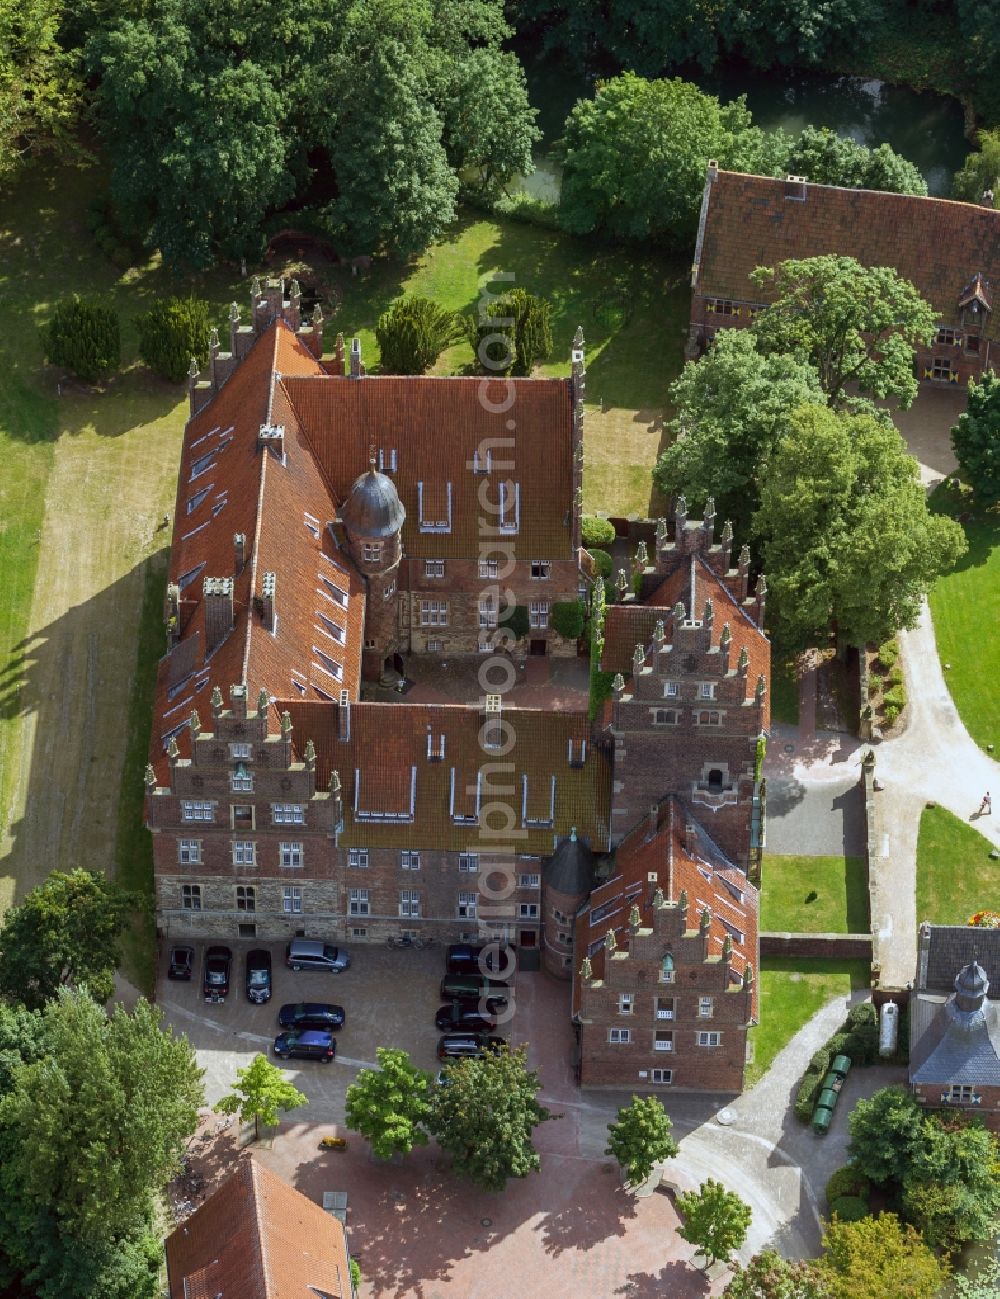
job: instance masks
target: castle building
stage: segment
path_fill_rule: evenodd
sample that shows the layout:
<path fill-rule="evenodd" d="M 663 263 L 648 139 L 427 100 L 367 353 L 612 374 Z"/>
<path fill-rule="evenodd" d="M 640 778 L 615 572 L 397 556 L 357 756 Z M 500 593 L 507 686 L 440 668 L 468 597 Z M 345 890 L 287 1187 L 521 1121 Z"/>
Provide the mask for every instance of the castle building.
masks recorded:
<path fill-rule="evenodd" d="M 182 452 L 165 609 L 167 651 L 159 665 L 145 808 L 153 843 L 158 930 L 173 939 L 200 935 L 278 940 L 298 934 L 364 942 L 412 931 L 452 940 L 499 936 L 576 988 L 574 996 L 587 1045 L 601 1016 L 592 978 L 580 983 L 581 951 L 597 969 L 607 925 L 595 936 L 583 919 L 632 859 L 655 811 L 658 846 L 676 819 L 701 837 L 692 869 L 713 872 L 713 887 L 688 896 L 712 914 L 708 936 L 689 943 L 684 925 L 668 939 L 678 960 L 719 993 L 719 1014 L 751 1016 L 733 990 L 756 960 L 756 894 L 750 881 L 763 811 L 754 763 L 758 736 L 768 728 L 769 649 L 762 628 L 766 585 L 749 592 L 749 556 L 731 565 L 732 529 L 715 542 L 713 511 L 694 524 L 679 501 L 672 537 L 661 521 L 651 559 L 640 546 L 632 578 L 606 612 L 603 667 L 617 674 L 614 695 L 594 721 L 585 706 L 548 710 L 509 706 L 502 696 L 526 656 L 575 657 L 578 644 L 559 635 L 557 610 L 592 597 L 591 567 L 581 547 L 584 354 L 578 331 L 569 379 L 385 377 L 366 374 L 357 340 L 322 361 L 322 318 L 302 325 L 297 285 L 253 283 L 251 326 L 232 307 L 228 353 L 213 338 L 209 378 L 190 374 L 191 411 Z M 415 656 L 486 664 L 500 677 L 466 703 L 383 702 L 385 689 Z M 680 891 L 666 874 L 663 908 L 644 896 L 643 925 L 620 934 L 613 983 L 632 978 L 680 913 Z M 721 971 L 723 909 L 739 876 L 745 904 L 732 929 L 742 936 Z M 735 1027 L 713 1059 L 731 1053 L 725 1085 L 743 1073 Z M 511 606 L 525 610 L 526 635 L 506 625 Z M 595 1067 L 584 1081 L 611 1086 L 611 1067 Z M 640 1086 L 631 1060 L 620 1085 Z"/>

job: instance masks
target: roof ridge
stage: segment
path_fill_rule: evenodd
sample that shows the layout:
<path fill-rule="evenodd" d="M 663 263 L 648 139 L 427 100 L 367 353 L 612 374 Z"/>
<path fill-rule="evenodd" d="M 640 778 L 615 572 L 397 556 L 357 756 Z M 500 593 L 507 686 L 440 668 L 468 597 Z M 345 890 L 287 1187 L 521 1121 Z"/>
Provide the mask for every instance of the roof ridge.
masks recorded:
<path fill-rule="evenodd" d="M 253 601 L 257 588 L 257 577 L 259 558 L 259 548 L 263 516 L 263 500 L 266 480 L 267 462 L 269 454 L 266 448 L 261 451 L 261 461 L 256 510 L 254 539 L 251 559 L 249 597 L 247 610 L 246 631 L 242 664 L 242 681 L 248 684 L 248 680 L 253 622 Z"/>
<path fill-rule="evenodd" d="M 247 1155 L 250 1172 L 252 1209 L 255 1225 L 254 1239 L 259 1258 L 265 1299 L 269 1299 L 272 1293 L 271 1284 L 269 1252 L 265 1242 L 265 1224 L 262 1217 L 261 1206 L 263 1191 L 261 1179 L 261 1170 L 252 1155 Z M 274 1291 L 276 1299 L 278 1291 Z"/>
<path fill-rule="evenodd" d="M 894 200 L 903 200 L 948 205 L 965 209 L 971 209 L 1000 218 L 1000 211 L 984 207 L 980 204 L 963 200 L 934 195 L 903 194 L 895 191 L 874 189 L 863 187 L 827 184 L 804 177 L 807 184 L 819 189 L 834 190 L 855 194 L 871 194 Z M 784 185 L 785 178 L 738 172 L 719 168 L 718 176 L 738 177 L 743 181 L 765 182 L 770 185 Z"/>

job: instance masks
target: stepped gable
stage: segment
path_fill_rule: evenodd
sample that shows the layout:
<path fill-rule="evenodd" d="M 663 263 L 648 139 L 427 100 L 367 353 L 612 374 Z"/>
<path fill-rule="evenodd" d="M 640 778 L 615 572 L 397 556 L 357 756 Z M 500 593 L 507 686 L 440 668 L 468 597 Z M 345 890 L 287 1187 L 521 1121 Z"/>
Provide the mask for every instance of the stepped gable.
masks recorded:
<path fill-rule="evenodd" d="M 386 473 L 396 457 L 391 475 L 406 515 L 403 532 L 404 551 L 409 558 L 479 558 L 483 522 L 499 525 L 500 484 L 506 484 L 503 523 L 497 536 L 508 536 L 520 555 L 552 560 L 575 559 L 571 512 L 565 506 L 573 497 L 571 381 L 562 379 L 531 378 L 503 380 L 417 376 L 364 376 L 346 381 L 336 376 L 281 377 L 280 386 L 308 438 L 326 480 L 343 502 L 374 452 L 378 466 Z M 492 441 L 490 473 L 474 456 Z"/>
<path fill-rule="evenodd" d="M 216 397 L 187 424 L 182 452 L 168 581 L 178 589 L 175 635 L 158 669 L 150 759 L 159 782 L 167 781 L 166 745 L 175 737 L 182 757 L 191 756 L 187 722 L 195 708 L 205 717 L 214 685 L 227 696 L 231 683 L 246 682 L 251 699 L 264 687 L 272 697 L 303 691 L 308 697 L 337 696 L 344 687 L 355 697 L 359 686 L 364 593 L 361 580 L 347 556 L 339 552 L 325 525 L 335 517 L 335 502 L 294 419 L 281 422 L 272 399 L 275 373 L 308 374 L 318 371 L 316 359 L 283 321 L 279 321 L 259 339 Z M 261 450 L 260 430 L 280 424 L 285 436 Z M 206 593 L 205 579 L 230 581 L 230 592 Z M 269 605 L 265 603 L 265 575 L 272 574 Z M 219 613 L 208 608 L 214 598 Z"/>
<path fill-rule="evenodd" d="M 757 267 L 829 253 L 851 256 L 867 267 L 888 266 L 913 283 L 945 322 L 957 317 L 961 301 L 974 288 L 977 272 L 985 289 L 984 304 L 989 307 L 989 285 L 1000 282 L 1000 212 L 983 206 L 942 199 L 806 183 L 795 186 L 783 179 L 746 175 L 720 170 L 713 178 L 710 171 L 706 208 L 691 278 L 697 294 L 743 302 L 766 302 L 768 298 L 750 284 L 749 275 Z M 990 318 L 984 330 L 988 338 L 1000 339 L 1000 322 Z"/>
<path fill-rule="evenodd" d="M 720 955 L 727 935 L 732 939 L 731 977 L 733 982 L 756 961 L 759 919 L 758 890 L 748 881 L 746 875 L 724 855 L 704 829 L 689 815 L 678 798 L 669 797 L 657 807 L 655 832 L 648 817 L 625 836 L 615 852 L 611 878 L 593 888 L 588 909 L 577 918 L 575 935 L 574 1010 L 579 1005 L 580 965 L 584 956 L 590 954 L 594 980 L 604 978 L 604 940 L 610 928 L 615 931 L 619 950 L 628 949 L 630 910 L 638 905 L 642 927 L 652 927 L 653 889 L 647 878 L 654 872 L 665 900 L 676 902 L 685 891 L 688 898 L 688 931 L 697 931 L 704 907 L 710 909 L 709 955 Z M 757 1012 L 757 979 L 753 980 L 754 1016 Z"/>
<path fill-rule="evenodd" d="M 291 713 L 295 746 L 315 742 L 317 787 L 326 788 L 335 769 L 340 776 L 345 820 L 340 845 L 407 848 L 416 842 L 426 849 L 467 851 L 478 806 L 502 804 L 509 808 L 510 823 L 525 834 L 518 840 L 520 853 L 542 856 L 552 853 L 558 838 L 569 835 L 574 825 L 596 850 L 607 848 L 611 777 L 607 753 L 591 744 L 587 715 L 511 708 L 503 711 L 503 750 L 491 761 L 490 749 L 482 747 L 483 714 L 478 707 L 362 702 L 345 706 L 291 699 L 277 704 Z M 500 813 L 490 813 L 496 826 Z"/>

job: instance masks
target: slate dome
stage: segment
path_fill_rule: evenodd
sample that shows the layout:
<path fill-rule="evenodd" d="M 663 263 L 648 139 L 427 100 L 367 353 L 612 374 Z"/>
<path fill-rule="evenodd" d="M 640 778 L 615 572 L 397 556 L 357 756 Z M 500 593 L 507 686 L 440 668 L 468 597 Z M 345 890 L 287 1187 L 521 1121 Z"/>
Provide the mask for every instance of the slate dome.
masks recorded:
<path fill-rule="evenodd" d="M 392 480 L 372 467 L 356 479 L 348 496 L 340 510 L 340 518 L 348 531 L 357 536 L 369 538 L 383 538 L 399 532 L 406 517 L 405 511 Z"/>

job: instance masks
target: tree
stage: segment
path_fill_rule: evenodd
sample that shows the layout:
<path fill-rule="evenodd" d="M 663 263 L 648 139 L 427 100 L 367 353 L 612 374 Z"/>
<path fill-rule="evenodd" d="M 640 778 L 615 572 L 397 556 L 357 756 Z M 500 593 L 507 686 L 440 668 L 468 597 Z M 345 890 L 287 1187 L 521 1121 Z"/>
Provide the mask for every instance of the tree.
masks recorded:
<path fill-rule="evenodd" d="M 443 141 L 450 165 L 460 175 L 467 174 L 472 188 L 487 196 L 497 196 L 517 175 L 528 175 L 533 170 L 532 147 L 542 136 L 536 125 L 537 110 L 530 105 L 524 72 L 515 54 L 490 48 L 472 49 L 462 58 L 455 61 L 439 98 L 443 123 Z"/>
<path fill-rule="evenodd" d="M 948 1275 L 948 1264 L 938 1259 L 912 1227 L 901 1225 L 897 1216 L 883 1213 L 876 1218 L 867 1217 L 855 1222 L 834 1222 L 828 1225 L 824 1237 L 825 1254 L 820 1259 L 819 1266 L 828 1278 L 832 1299 L 884 1299 L 890 1295 L 895 1299 L 934 1299 Z"/>
<path fill-rule="evenodd" d="M 744 540 L 749 536 L 751 517 L 757 508 L 771 455 L 793 409 L 804 404 L 827 404 L 815 367 L 808 362 L 779 352 L 761 356 L 752 331 L 728 330 L 720 332 L 710 350 L 697 362 L 689 362 L 670 389 L 670 402 L 676 413 L 669 426 L 676 438 L 661 456 L 654 470 L 654 481 L 666 495 L 684 495 L 690 507 L 699 511 L 709 496 L 714 499 L 719 518 L 732 521 L 736 537 Z"/>
<path fill-rule="evenodd" d="M 443 350 L 459 340 L 461 331 L 455 315 L 429 299 L 413 295 L 401 298 L 379 317 L 375 330 L 383 373 L 414 375 L 423 374 L 434 365 Z"/>
<path fill-rule="evenodd" d="M 810 362 L 818 371 L 823 388 L 834 405 L 844 406 L 848 385 L 856 385 L 863 396 L 896 399 L 902 409 L 911 405 L 918 391 L 913 372 L 915 345 L 928 342 L 936 331 L 936 313 L 912 285 L 888 267 L 865 267 L 851 257 L 829 254 L 802 260 L 787 260 L 775 268 L 760 267 L 749 277 L 758 290 L 775 298 L 756 318 L 753 326 L 762 353 L 793 353 Z"/>
<path fill-rule="evenodd" d="M 722 1183 L 709 1179 L 701 1184 L 698 1192 L 682 1193 L 676 1197 L 677 1208 L 684 1221 L 678 1230 L 681 1237 L 695 1246 L 706 1257 L 706 1269 L 719 1260 L 728 1261 L 730 1255 L 744 1244 L 752 1216 L 750 1207 L 735 1193 L 728 1191 Z"/>
<path fill-rule="evenodd" d="M 555 601 L 552 607 L 551 625 L 556 632 L 565 639 L 572 641 L 577 639 L 582 635 L 585 623 L 586 609 L 581 599 L 566 601 Z M 607 557 L 610 565 L 610 556 Z"/>
<path fill-rule="evenodd" d="M 46 359 L 51 363 L 65 368 L 86 382 L 95 383 L 119 367 L 120 361 L 120 333 L 118 317 L 113 308 L 98 301 L 74 295 L 57 303 L 50 321 L 40 331 Z"/>
<path fill-rule="evenodd" d="M 660 1100 L 654 1096 L 643 1098 L 634 1096 L 631 1104 L 618 1110 L 616 1122 L 608 1125 L 609 1143 L 605 1153 L 615 1158 L 630 1185 L 636 1186 L 644 1182 L 657 1164 L 674 1157 L 679 1149 L 670 1135 L 672 1123 Z"/>
<path fill-rule="evenodd" d="M 487 1190 L 501 1191 L 510 1177 L 524 1177 L 540 1167 L 540 1158 L 531 1141 L 534 1127 L 553 1116 L 536 1100 L 541 1084 L 537 1074 L 527 1069 L 525 1046 L 458 1061 L 448 1068 L 448 1082 L 433 1091 L 428 1126 L 443 1150 L 451 1156 L 453 1170 Z"/>
<path fill-rule="evenodd" d="M 86 987 L 97 1002 L 107 1002 L 113 990 L 113 975 L 121 960 L 120 942 L 134 898 L 101 873 L 77 869 L 67 874 L 55 872 L 6 914 L 0 934 L 0 994 L 35 1010 L 54 997 L 62 986 Z"/>
<path fill-rule="evenodd" d="M 854 1168 L 876 1185 L 883 1186 L 894 1182 L 902 1183 L 911 1167 L 923 1142 L 925 1113 L 915 1097 L 899 1088 L 888 1087 L 880 1089 L 869 1098 L 858 1099 L 849 1117 L 848 1123 L 851 1137 L 848 1152 Z"/>
<path fill-rule="evenodd" d="M 219 1100 L 214 1107 L 217 1112 L 230 1115 L 237 1114 L 242 1122 L 254 1121 L 254 1140 L 259 1139 L 259 1124 L 261 1120 L 269 1127 L 278 1123 L 278 1110 L 286 1111 L 308 1104 L 308 1098 L 291 1084 L 281 1070 L 270 1062 L 264 1054 L 257 1054 L 247 1068 L 238 1070 L 232 1092 Z"/>
<path fill-rule="evenodd" d="M 346 1092 L 346 1119 L 348 1128 L 359 1133 L 368 1140 L 376 1158 L 387 1160 L 397 1154 L 409 1154 L 415 1145 L 426 1145 L 429 1139 L 426 1129 L 430 1113 L 430 1075 L 412 1065 L 406 1050 L 378 1047 L 376 1051 L 379 1070 L 362 1069 Z"/>
<path fill-rule="evenodd" d="M 484 309 L 463 319 L 466 336 L 475 353 L 482 372 L 489 374 L 503 374 L 528 375 L 536 362 L 543 360 L 550 354 L 552 346 L 551 319 L 551 303 L 520 288 L 513 288 L 489 301 Z"/>
<path fill-rule="evenodd" d="M 40 1299 L 88 1299 L 99 1293 L 127 1299 L 145 1293 L 153 1248 L 152 1279 L 156 1277 L 155 1238 L 152 1242 L 154 1199 L 177 1169 L 186 1142 L 195 1129 L 202 1097 L 201 1074 L 188 1041 L 162 1030 L 160 1013 L 142 1000 L 130 1015 L 119 1005 L 110 1019 L 88 994 L 63 989 L 41 1014 L 43 1055 L 13 1069 L 13 1087 L 0 1101 L 0 1186 L 5 1208 L 0 1218 L 0 1285 L 17 1278 Z"/>
<path fill-rule="evenodd" d="M 897 154 L 886 143 L 873 150 L 848 137 L 840 136 L 830 129 L 806 126 L 793 144 L 786 161 L 787 170 L 792 174 L 805 176 L 814 183 L 890 191 L 906 194 L 927 196 L 927 184 L 916 166 Z"/>
<path fill-rule="evenodd" d="M 953 188 L 955 197 L 977 204 L 983 201 L 984 194 L 988 191 L 993 195 L 991 206 L 995 208 L 1000 207 L 1000 128 L 979 131 L 976 138 L 978 149 L 968 154 L 962 168 L 954 175 Z"/>
<path fill-rule="evenodd" d="M 138 317 L 139 351 L 141 359 L 163 378 L 172 383 L 182 383 L 187 376 L 191 359 L 195 358 L 200 369 L 208 359 L 211 328 L 211 306 L 207 301 L 190 297 L 186 299 L 172 297 L 159 300 L 149 311 Z"/>
<path fill-rule="evenodd" d="M 901 437 L 888 419 L 872 414 L 851 416 L 812 405 L 794 411 L 773 455 L 753 525 L 761 546 L 769 592 L 769 621 L 776 639 L 790 650 L 824 642 L 832 624 L 850 644 L 882 643 L 901 628 L 914 626 L 925 591 L 940 574 L 950 569 L 966 549 L 964 534 L 956 522 L 929 512 L 916 461 L 909 456 Z"/>
<path fill-rule="evenodd" d="M 614 542 L 616 535 L 615 526 L 608 520 L 594 516 L 584 515 L 582 519 L 582 542 L 585 547 L 604 546 L 609 545 Z"/>
<path fill-rule="evenodd" d="M 824 1277 L 813 1262 L 787 1261 L 771 1249 L 754 1256 L 745 1268 L 739 1268 L 723 1292 L 723 1299 L 831 1299 L 831 1293 Z"/>
<path fill-rule="evenodd" d="M 768 138 L 755 126 L 742 98 L 726 105 L 680 79 L 648 81 L 627 73 L 599 84 L 594 99 L 578 101 L 567 119 L 561 150 L 563 170 L 559 208 L 560 220 L 572 234 L 599 233 L 612 238 L 658 242 L 682 248 L 693 244 L 709 158 L 732 170 L 776 174 L 787 145 L 785 138 Z"/>
<path fill-rule="evenodd" d="M 952 445 L 963 475 L 973 488 L 977 498 L 985 505 L 992 505 L 1000 500 L 1000 379 L 992 372 L 987 372 L 980 381 L 970 381 L 968 388 L 967 407 L 951 430 Z"/>
<path fill-rule="evenodd" d="M 72 153 L 82 88 L 79 50 L 61 46 L 58 36 L 63 11 L 62 0 L 0 0 L 0 184 L 11 180 L 24 162 L 47 148 Z"/>

